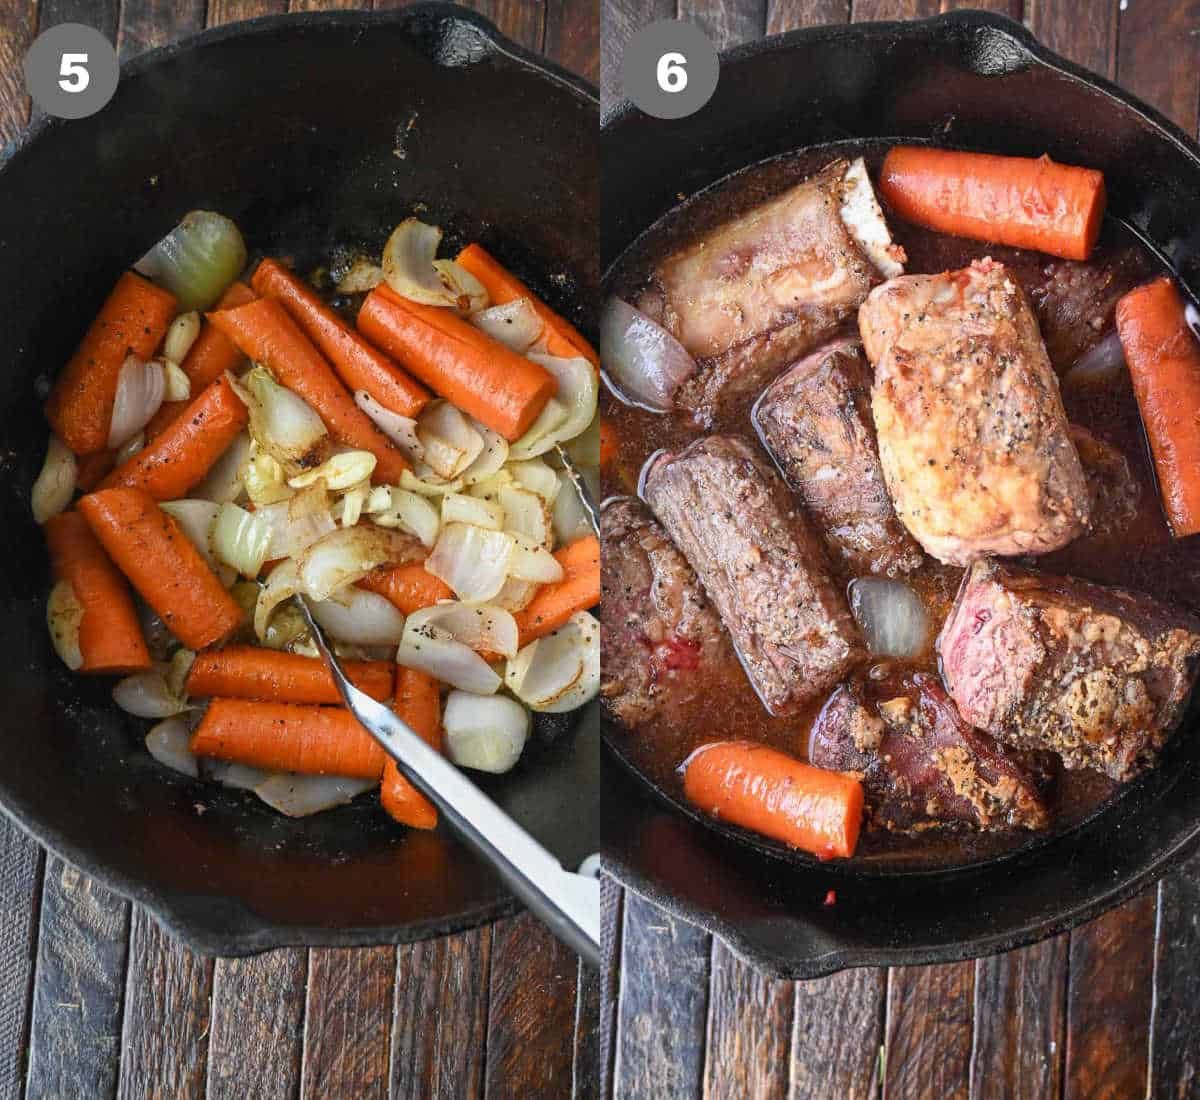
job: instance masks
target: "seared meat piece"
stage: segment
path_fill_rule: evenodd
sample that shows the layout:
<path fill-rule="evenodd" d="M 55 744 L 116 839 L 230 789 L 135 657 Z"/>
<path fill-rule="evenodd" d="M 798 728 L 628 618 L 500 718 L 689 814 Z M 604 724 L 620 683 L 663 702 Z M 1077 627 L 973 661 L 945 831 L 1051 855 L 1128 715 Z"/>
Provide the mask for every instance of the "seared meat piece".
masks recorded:
<path fill-rule="evenodd" d="M 671 332 L 699 363 L 700 371 L 679 389 L 676 402 L 707 425 L 718 405 L 759 391 L 780 369 L 823 342 L 852 319 L 878 274 L 865 249 L 870 247 L 887 274 L 901 272 L 864 170 L 848 175 L 847 161 L 836 161 L 813 178 L 720 227 L 667 258 L 654 272 L 650 285 L 635 305 Z M 883 238 L 884 248 L 868 243 Z M 843 207 L 856 212 L 843 218 Z M 865 243 L 857 244 L 854 231 Z"/>
<path fill-rule="evenodd" d="M 810 746 L 810 761 L 819 767 L 862 773 L 871 823 L 895 832 L 918 832 L 933 825 L 962 823 L 982 829 L 1045 828 L 1050 818 L 1037 777 L 991 738 L 965 722 L 934 676 L 918 673 L 905 682 L 903 691 L 878 699 L 872 685 L 857 683 L 842 686 L 830 699 L 814 724 Z"/>
<path fill-rule="evenodd" d="M 1128 249 L 1115 254 L 1085 262 L 1054 260 L 1047 263 L 1042 270 L 1043 280 L 1028 286 L 1050 362 L 1060 375 L 1100 340 L 1105 331 L 1112 327 L 1116 303 L 1121 297 L 1144 279 L 1147 273 L 1145 263 L 1134 250 Z"/>
<path fill-rule="evenodd" d="M 1125 455 L 1118 449 L 1080 426 L 1072 424 L 1069 430 L 1081 462 L 1088 491 L 1090 519 L 1088 534 L 1107 535 L 1119 533 L 1133 520 L 1137 513 L 1141 494 L 1141 489 L 1131 470 Z"/>
<path fill-rule="evenodd" d="M 1182 712 L 1200 663 L 1200 619 L 1141 594 L 981 560 L 968 571 L 937 644 L 947 687 L 965 719 L 1012 746 L 1055 750 L 1068 768 L 1094 768 L 1122 781 L 1153 761 Z"/>
<path fill-rule="evenodd" d="M 1028 302 L 1003 265 L 985 259 L 957 272 L 896 278 L 871 292 L 858 317 L 866 351 L 875 367 L 873 409 L 883 470 L 897 515 L 928 553 L 949 564 L 965 564 L 981 556 L 1047 553 L 1064 545 L 1084 531 L 1089 517 L 1087 491 L 1079 459 L 1070 438 L 1059 390 Z"/>
<path fill-rule="evenodd" d="M 652 458 L 644 478 L 644 495 L 671 538 L 692 565 L 732 637 L 751 682 L 770 714 L 788 714 L 831 688 L 864 653 L 860 632 L 850 615 L 843 593 L 831 582 L 823 545 L 797 508 L 781 479 L 740 438 L 713 436 L 695 442 L 677 455 L 661 454 Z"/>
<path fill-rule="evenodd" d="M 870 402 L 872 372 L 857 342 L 840 342 L 817 351 L 788 370 L 766 390 L 755 407 L 755 421 L 766 444 L 791 486 L 821 529 L 829 550 L 853 571 L 895 575 L 920 567 L 922 552 L 895 515 L 883 478 Z"/>
<path fill-rule="evenodd" d="M 729 637 L 702 590 L 694 572 L 644 504 L 634 498 L 616 498 L 601 510 L 602 576 L 601 630 L 604 673 L 601 690 L 616 718 L 632 728 L 687 705 L 699 691 L 711 690 L 731 668 L 739 674 Z"/>

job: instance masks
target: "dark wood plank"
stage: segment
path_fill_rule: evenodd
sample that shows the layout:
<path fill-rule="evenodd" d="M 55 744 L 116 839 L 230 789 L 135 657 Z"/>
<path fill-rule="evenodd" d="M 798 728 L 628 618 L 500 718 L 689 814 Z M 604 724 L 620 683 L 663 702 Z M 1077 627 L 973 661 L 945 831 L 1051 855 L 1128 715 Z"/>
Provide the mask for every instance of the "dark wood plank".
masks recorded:
<path fill-rule="evenodd" d="M 37 5 L 38 17 L 38 33 L 64 22 L 82 22 L 97 29 L 112 42 L 116 40 L 121 0 L 41 0 Z"/>
<path fill-rule="evenodd" d="M 132 914 L 118 1096 L 122 1100 L 139 1100 L 150 1095 L 190 1097 L 202 1094 L 206 1076 L 213 965 L 212 960 L 193 954 L 161 929 L 144 908 L 135 907 Z M 273 995 L 264 989 L 263 996 Z"/>
<path fill-rule="evenodd" d="M 893 967 L 889 973 L 884 1095 L 890 1100 L 922 1100 L 933 1096 L 941 1100 L 967 1100 L 972 1040 L 974 989 L 974 963 L 966 962 L 924 967 Z"/>
<path fill-rule="evenodd" d="M 1119 12 L 1117 79 L 1124 86 L 1156 107 L 1190 134 L 1195 135 L 1197 130 L 1200 84 L 1200 0 L 1139 0 Z"/>
<path fill-rule="evenodd" d="M 846 1100 L 877 1100 L 882 1084 L 880 1054 L 883 1045 L 887 974 L 883 968 L 847 970 L 823 979 L 796 983 L 791 1066 L 791 1100 L 806 1100 L 813 1097 L 837 1097 Z"/>
<path fill-rule="evenodd" d="M 543 52 L 550 58 L 571 71 L 594 83 L 598 83 L 600 78 L 600 0 L 547 0 Z"/>
<path fill-rule="evenodd" d="M 0 818 L 0 1100 L 18 1100 L 25 1076 L 30 1003 L 37 938 L 37 923 L 44 856 L 38 845 L 6 818 Z"/>
<path fill-rule="evenodd" d="M 1025 0 L 1025 19 L 1031 30 L 1046 46 L 1081 65 L 1111 78 L 1115 76 L 1116 60 L 1118 0 L 1083 0 L 1077 4 L 1060 0 Z"/>
<path fill-rule="evenodd" d="M 680 0 L 678 7 L 679 17 L 697 23 L 716 47 L 722 49 L 744 42 L 761 38 L 765 33 L 767 21 L 767 0 Z"/>
<path fill-rule="evenodd" d="M 601 91 L 602 107 L 623 98 L 621 87 L 621 61 L 626 45 L 637 30 L 656 20 L 674 18 L 676 14 L 675 0 L 604 0 L 600 51 L 601 55 Z"/>
<path fill-rule="evenodd" d="M 599 1100 L 601 1095 L 600 1038 L 600 1017 L 602 972 L 579 959 L 576 983 L 576 1008 L 574 1026 L 574 1041 L 572 1057 L 572 1100 Z"/>
<path fill-rule="evenodd" d="M 938 14 L 940 9 L 939 0 L 852 0 L 851 9 L 851 21 L 856 22 L 921 18 Z"/>
<path fill-rule="evenodd" d="M 119 58 L 125 60 L 149 49 L 167 44 L 203 28 L 205 24 L 206 0 L 122 0 L 117 41 Z"/>
<path fill-rule="evenodd" d="M 290 0 L 288 11 L 295 12 L 325 11 L 336 10 L 353 10 L 367 6 L 359 0 Z"/>
<path fill-rule="evenodd" d="M 28 1097 L 105 1097 L 115 1094 L 121 1037 L 122 1006 L 129 931 L 129 904 L 54 855 L 47 860 L 39 921 L 38 946 L 29 1048 Z"/>
<path fill-rule="evenodd" d="M 283 949 L 243 959 L 217 959 L 214 964 L 207 1083 L 207 1100 L 291 1100 L 300 1090 L 307 956 L 303 949 Z"/>
<path fill-rule="evenodd" d="M 1121 1100 L 1145 1095 L 1148 1070 L 1148 1038 L 1151 1009 L 1156 893 L 1152 890 L 1080 928 L 1071 934 L 1067 1015 L 1067 1044 L 1063 1094 L 1066 1100 Z"/>
<path fill-rule="evenodd" d="M 706 932 L 666 914 L 649 902 L 626 892 L 623 921 L 616 1060 L 614 1070 L 614 1095 L 626 1100 L 688 1100 L 701 1094 L 712 939 Z"/>
<path fill-rule="evenodd" d="M 1022 16 L 1022 0 L 942 0 L 941 11 L 945 12 L 963 9 L 969 9 L 984 10 L 1006 15 L 1014 19 L 1020 20 Z"/>
<path fill-rule="evenodd" d="M 601 876 L 601 913 L 603 970 L 601 974 L 600 1039 L 600 1075 L 601 1095 L 606 1098 L 614 1096 L 614 1068 L 618 1044 L 617 1030 L 623 934 L 624 890 L 615 880 L 606 875 Z"/>
<path fill-rule="evenodd" d="M 285 13 L 288 9 L 287 0 L 208 0 L 206 21 L 208 26 L 215 26 L 256 17 L 263 15 Z"/>
<path fill-rule="evenodd" d="M 719 940 L 714 941 L 712 954 L 705 1067 L 705 1097 L 715 1100 L 784 1100 L 788 1097 L 790 1048 L 793 1023 L 794 983 L 769 979 L 739 959 Z"/>
<path fill-rule="evenodd" d="M 510 1097 L 570 1097 L 576 1002 L 577 958 L 530 915 L 524 914 L 494 924 L 492 934 L 485 1082 L 486 1100 L 506 1100 Z"/>
<path fill-rule="evenodd" d="M 483 1079 L 487 1033 L 491 938 L 491 928 L 482 928 L 442 939 L 397 947 L 390 1075 L 392 1100 L 426 1100 L 431 1097 L 458 1100 L 476 1100 L 483 1095 Z"/>
<path fill-rule="evenodd" d="M 480 13 L 492 21 L 503 34 L 530 50 L 540 51 L 543 43 L 545 20 L 545 0 L 463 0 L 464 5 Z"/>
<path fill-rule="evenodd" d="M 28 123 L 30 104 L 24 90 L 23 58 L 35 36 L 37 15 L 36 0 L 0 0 L 0 146 L 15 138 Z"/>
<path fill-rule="evenodd" d="M 1181 1100 L 1200 1097 L 1200 971 L 1194 963 L 1200 948 L 1200 855 L 1194 855 L 1180 868 L 1159 883 L 1152 1018 L 1150 1036 L 1149 1100 Z"/>
<path fill-rule="evenodd" d="M 310 951 L 306 1005 L 301 1093 L 302 1100 L 326 1100 L 331 1097 L 353 1097 L 359 1100 L 387 1097 L 389 1084 L 390 1030 L 396 959 L 395 947 L 362 949 L 315 949 Z"/>
<path fill-rule="evenodd" d="M 766 33 L 770 35 L 804 27 L 847 23 L 850 17 L 850 0 L 768 0 L 766 16 Z"/>
<path fill-rule="evenodd" d="M 1066 1033 L 1066 996 L 1069 935 L 1061 935 L 1030 947 L 978 960 L 976 967 L 974 1051 L 971 1060 L 971 1100 L 1042 1100 L 1061 1096 Z"/>

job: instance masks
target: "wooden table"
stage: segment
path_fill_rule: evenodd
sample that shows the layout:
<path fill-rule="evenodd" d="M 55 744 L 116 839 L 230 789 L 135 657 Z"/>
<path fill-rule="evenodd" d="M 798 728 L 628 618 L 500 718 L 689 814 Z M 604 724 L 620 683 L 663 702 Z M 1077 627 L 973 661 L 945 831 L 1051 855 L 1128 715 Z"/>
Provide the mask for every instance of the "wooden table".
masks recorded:
<path fill-rule="evenodd" d="M 591 1097 L 597 1095 L 598 976 L 581 971 L 576 959 L 526 916 L 426 944 L 358 950 L 281 950 L 242 960 L 197 957 L 167 936 L 149 916 L 45 851 L 0 818 L 0 1098 L 207 1097 L 235 1100 L 405 1098 Z M 36 33 L 58 23 L 78 20 L 102 29 L 127 57 L 211 25 L 288 10 L 287 0 L 69 0 L 0 0 L 0 144 L 15 136 L 29 119 L 20 61 Z M 596 81 L 598 73 L 598 20 L 593 0 L 482 0 L 471 5 L 489 16 L 511 38 Z M 291 11 L 371 5 L 292 0 Z M 376 0 L 375 8 L 400 6 Z"/>
<path fill-rule="evenodd" d="M 622 1100 L 669 1100 L 704 1096 L 708 1100 L 846 1100 L 865 1097 L 994 1100 L 1131 1100 L 1200 1097 L 1200 861 L 1199 857 L 1145 894 L 1075 932 L 1005 955 L 952 965 L 850 971 L 814 982 L 769 982 L 739 962 L 719 941 L 614 888 L 607 899 L 619 918 L 620 974 L 607 974 L 602 1023 L 605 1080 Z M 696 0 L 626 0 L 605 0 L 601 83 L 607 96 L 618 91 L 620 50 L 633 30 L 654 19 L 679 16 L 696 20 L 719 47 L 811 24 L 927 16 L 956 7 L 987 7 L 1024 20 L 1047 47 L 1126 86 L 1196 136 L 1200 98 L 1200 2 L 1196 0 L 1024 0 L 960 3 L 933 0 Z"/>

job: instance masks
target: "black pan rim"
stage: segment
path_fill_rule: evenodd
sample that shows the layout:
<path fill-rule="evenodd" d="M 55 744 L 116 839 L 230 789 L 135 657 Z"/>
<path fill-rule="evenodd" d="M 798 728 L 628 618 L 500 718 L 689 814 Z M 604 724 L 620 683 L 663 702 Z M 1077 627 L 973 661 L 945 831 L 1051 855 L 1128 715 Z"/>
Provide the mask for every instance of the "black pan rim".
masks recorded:
<path fill-rule="evenodd" d="M 189 915 L 193 895 L 150 885 L 137 877 L 106 866 L 56 828 L 38 819 L 25 805 L 0 800 L 0 813 L 53 855 L 58 856 L 122 898 L 143 906 L 167 932 L 201 955 L 239 957 L 285 947 L 367 947 L 418 942 L 477 928 L 521 911 L 520 903 L 506 893 L 493 902 L 470 908 L 450 919 L 415 921 L 402 925 L 364 924 L 333 927 L 310 924 L 287 925 L 272 921 L 239 904 L 237 928 L 231 925 L 219 930 Z M 432 0 L 389 11 L 339 11 L 274 14 L 210 28 L 140 54 L 120 65 L 121 80 L 137 76 L 186 53 L 234 39 L 334 28 L 408 27 L 436 18 L 471 27 L 489 55 L 503 57 L 599 112 L 600 96 L 595 85 L 508 39 L 484 16 L 455 4 Z M 44 116 L 28 126 L 0 152 L 0 183 L 7 165 L 37 149 L 39 137 L 69 123 Z"/>
<path fill-rule="evenodd" d="M 826 976 L 843 969 L 868 966 L 925 965 L 960 961 L 1022 947 L 1074 928 L 1121 904 L 1183 862 L 1200 844 L 1199 814 L 1170 847 L 1144 866 L 1112 882 L 1100 884 L 1077 903 L 1053 915 L 949 944 L 875 948 L 839 947 L 811 957 L 782 956 L 765 949 L 744 933 L 737 922 L 687 900 L 622 857 L 606 850 L 604 870 L 629 891 L 721 939 L 740 958 L 775 978 L 805 980 Z M 1200 146 L 1156 109 L 1104 77 L 1080 67 L 1043 46 L 1023 24 L 998 13 L 970 10 L 905 21 L 882 21 L 804 28 L 735 46 L 720 52 L 720 66 L 742 63 L 795 46 L 898 37 L 921 39 L 946 28 L 963 32 L 984 27 L 1002 33 L 1023 53 L 1026 64 L 1039 66 L 1081 84 L 1129 110 L 1171 143 L 1176 153 L 1200 167 Z M 641 796 L 677 815 L 680 807 L 635 769 L 609 739 L 610 718 L 605 717 L 602 750 L 606 762 L 614 765 L 639 786 Z M 601 147 L 606 132 L 642 114 L 628 99 L 620 99 L 601 109 Z M 756 861 L 768 860 L 783 868 L 788 864 L 718 831 L 714 833 Z M 1007 859 L 1006 853 L 997 858 L 961 868 L 964 874 Z M 939 871 L 892 872 L 905 877 L 936 876 Z M 620 257 L 615 257 L 602 276 L 602 285 L 607 285 Z M 1121 799 L 1118 795 L 1088 820 L 1103 816 Z M 728 174 L 701 189 L 720 185 Z M 1029 849 L 1024 845 L 1011 854 L 1018 856 Z M 631 246 L 649 230 L 642 230 L 627 247 Z M 1161 249 L 1149 246 L 1162 261 Z M 1068 833 L 1087 825 L 1083 821 Z M 683 814 L 694 821 L 699 815 Z M 1194 287 L 1184 286 L 1195 297 Z"/>

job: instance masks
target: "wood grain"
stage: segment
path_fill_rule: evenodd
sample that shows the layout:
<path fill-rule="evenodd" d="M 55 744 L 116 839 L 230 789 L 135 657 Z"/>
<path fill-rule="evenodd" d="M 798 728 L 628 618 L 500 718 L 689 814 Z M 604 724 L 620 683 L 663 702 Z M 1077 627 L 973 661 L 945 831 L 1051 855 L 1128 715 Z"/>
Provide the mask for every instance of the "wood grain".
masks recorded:
<path fill-rule="evenodd" d="M 288 8 L 287 0 L 208 0 L 206 22 L 208 26 L 215 26 L 270 14 L 280 14 L 286 12 Z"/>
<path fill-rule="evenodd" d="M 586 965 L 581 958 L 577 963 L 574 1044 L 572 1056 L 572 1100 L 600 1100 L 600 1060 L 599 1027 L 601 987 L 601 973 L 599 969 Z"/>
<path fill-rule="evenodd" d="M 851 21 L 856 22 L 921 18 L 938 14 L 940 7 L 938 0 L 852 0 L 851 9 Z"/>
<path fill-rule="evenodd" d="M 616 1053 L 618 1048 L 618 1003 L 620 992 L 621 947 L 623 934 L 624 890 L 615 880 L 605 874 L 601 878 L 601 915 L 603 968 L 601 974 L 601 1000 L 599 1012 L 599 1033 L 600 1095 L 606 1098 L 614 1096 L 614 1074 Z"/>
<path fill-rule="evenodd" d="M 789 1060 L 794 1008 L 794 991 L 792 982 L 771 980 L 737 958 L 721 941 L 714 940 L 712 953 L 705 1074 L 705 1096 L 714 1100 L 786 1100 L 789 1092 Z"/>
<path fill-rule="evenodd" d="M 441 939 L 397 948 L 390 1067 L 390 1100 L 426 1100 L 430 1098 L 475 1100 L 483 1095 L 483 1076 L 487 1035 L 491 929 L 484 928 Z"/>
<path fill-rule="evenodd" d="M 809 26 L 847 23 L 850 16 L 850 0 L 768 0 L 766 16 L 766 33 L 770 35 Z"/>
<path fill-rule="evenodd" d="M 572 1084 L 572 1056 L 574 1048 L 577 958 L 528 913 L 499 922 L 493 925 L 488 1015 L 485 1096 L 490 1100 L 523 1097 L 570 1097 Z"/>
<path fill-rule="evenodd" d="M 35 36 L 36 20 L 36 0 L 0 0 L 0 145 L 6 144 L 17 136 L 29 120 L 29 100 L 25 94 L 22 60 Z"/>
<path fill-rule="evenodd" d="M 719 50 L 744 42 L 761 38 L 765 32 L 767 20 L 767 0 L 679 0 L 679 17 L 696 22 Z"/>
<path fill-rule="evenodd" d="M 974 1049 L 972 1053 L 970 1075 L 972 1100 L 1040 1100 L 1061 1095 L 1066 1033 L 1066 997 L 1069 936 L 1059 936 L 1030 947 L 979 960 L 976 965 Z"/>
<path fill-rule="evenodd" d="M 309 955 L 301 1092 L 302 1100 L 322 1100 L 344 1096 L 364 1100 L 387 1097 L 389 1088 L 390 1033 L 396 955 L 393 946 L 363 949 L 313 949 Z"/>
<path fill-rule="evenodd" d="M 24 1079 L 34 961 L 37 938 L 38 901 L 44 860 L 40 848 L 7 818 L 0 818 L 0 1100 L 17 1100 Z"/>
<path fill-rule="evenodd" d="M 545 20 L 545 5 L 543 0 L 465 0 L 464 5 L 480 13 L 492 21 L 503 34 L 530 50 L 540 50 L 542 46 Z"/>
<path fill-rule="evenodd" d="M 205 23 L 206 0 L 122 0 L 117 40 L 118 54 L 123 61 L 149 49 L 166 44 L 203 28 Z"/>
<path fill-rule="evenodd" d="M 299 1093 L 302 1059 L 307 953 L 302 949 L 282 949 L 243 959 L 218 959 L 214 964 L 206 1100 L 290 1100 Z"/>
<path fill-rule="evenodd" d="M 884 1094 L 890 1100 L 925 1100 L 928 1096 L 944 1100 L 967 1100 L 974 1013 L 974 963 L 967 962 L 924 967 L 894 967 L 889 973 Z"/>
<path fill-rule="evenodd" d="M 27 1089 L 28 1097 L 106 1097 L 116 1093 L 124 985 L 129 929 L 129 904 L 54 855 L 47 860 L 39 922 L 37 963 L 30 1032 Z"/>
<path fill-rule="evenodd" d="M 676 14 L 675 0 L 603 0 L 602 21 L 603 32 L 600 43 L 601 71 L 601 93 L 602 109 L 623 98 L 621 90 L 621 61 L 625 47 L 638 29 L 656 20 L 674 18 Z"/>
<path fill-rule="evenodd" d="M 165 933 L 143 909 L 135 906 L 132 915 L 118 1094 L 119 1100 L 137 1100 L 154 1095 L 189 1097 L 203 1093 L 207 1071 L 213 960 L 196 956 Z"/>
<path fill-rule="evenodd" d="M 619 1042 L 614 1070 L 614 1095 L 626 1100 L 682 1100 L 700 1095 L 703 1077 L 712 939 L 708 934 L 683 921 L 668 916 L 651 903 L 631 893 L 625 893 L 618 1016 Z"/>
<path fill-rule="evenodd" d="M 795 983 L 794 1024 L 791 1059 L 791 1100 L 807 1100 L 814 1097 L 838 1097 L 847 1100 L 876 1100 L 882 1087 L 880 1052 L 883 1045 L 887 982 L 887 971 L 875 967 L 841 972 L 824 979 Z"/>
<path fill-rule="evenodd" d="M 1147 1096 L 1152 1100 L 1181 1100 L 1200 1096 L 1200 969 L 1195 964 L 1200 948 L 1200 855 L 1194 855 L 1178 870 L 1159 883 L 1149 1062 L 1149 1085 Z"/>
<path fill-rule="evenodd" d="M 1050 49 L 1085 67 L 1111 78 L 1115 76 L 1118 4 L 1108 0 L 1084 0 L 1083 4 L 1065 3 L 1060 0 L 1025 0 L 1025 19 L 1033 33 Z"/>
<path fill-rule="evenodd" d="M 1117 77 L 1121 84 L 1160 110 L 1189 134 L 1196 136 L 1198 119 L 1197 74 L 1200 70 L 1200 0 L 1137 0 L 1120 13 L 1117 61 Z"/>
<path fill-rule="evenodd" d="M 544 41 L 543 50 L 547 56 L 569 70 L 582 76 L 593 83 L 598 83 L 600 78 L 600 39 L 595 30 L 600 24 L 600 0 L 549 0 L 546 4 Z"/>
<path fill-rule="evenodd" d="M 63 22 L 82 22 L 97 29 L 111 42 L 115 43 L 119 20 L 120 0 L 42 0 L 37 4 L 38 16 L 38 34 Z"/>

